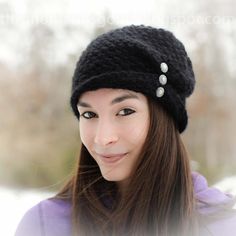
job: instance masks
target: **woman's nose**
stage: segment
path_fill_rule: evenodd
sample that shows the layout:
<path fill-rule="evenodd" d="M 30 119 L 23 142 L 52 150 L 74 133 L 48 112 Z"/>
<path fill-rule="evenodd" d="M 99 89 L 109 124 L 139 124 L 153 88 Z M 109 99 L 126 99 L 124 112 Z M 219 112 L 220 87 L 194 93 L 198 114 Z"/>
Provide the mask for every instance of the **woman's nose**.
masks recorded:
<path fill-rule="evenodd" d="M 118 140 L 118 136 L 116 127 L 114 123 L 115 122 L 109 121 L 107 119 L 103 121 L 99 121 L 97 126 L 96 129 L 95 135 L 94 142 L 99 145 L 104 146 L 108 145 L 108 144 L 116 142 Z"/>

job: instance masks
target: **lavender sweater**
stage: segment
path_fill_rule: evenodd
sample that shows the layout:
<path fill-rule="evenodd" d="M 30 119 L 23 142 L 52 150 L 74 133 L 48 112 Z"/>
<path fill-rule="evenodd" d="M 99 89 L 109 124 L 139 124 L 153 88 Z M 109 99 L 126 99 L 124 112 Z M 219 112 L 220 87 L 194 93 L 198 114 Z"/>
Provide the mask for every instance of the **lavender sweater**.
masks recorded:
<path fill-rule="evenodd" d="M 71 236 L 71 224 L 70 219 L 71 207 L 70 203 L 60 200 L 47 199 L 40 202 L 25 213 L 18 226 L 16 231 L 15 236 Z M 225 206 L 232 207 L 234 203 L 234 199 L 232 195 L 224 193 L 215 188 L 209 187 L 205 178 L 197 172 L 193 172 L 192 175 L 194 186 L 195 196 L 198 201 L 197 209 L 201 215 L 208 215 L 218 213 L 221 209 L 222 205 Z M 201 232 L 201 236 L 209 235 L 218 236 L 232 236 L 236 235 L 236 213 L 231 213 L 233 214 L 226 215 L 222 218 L 213 220 L 202 227 Z"/>

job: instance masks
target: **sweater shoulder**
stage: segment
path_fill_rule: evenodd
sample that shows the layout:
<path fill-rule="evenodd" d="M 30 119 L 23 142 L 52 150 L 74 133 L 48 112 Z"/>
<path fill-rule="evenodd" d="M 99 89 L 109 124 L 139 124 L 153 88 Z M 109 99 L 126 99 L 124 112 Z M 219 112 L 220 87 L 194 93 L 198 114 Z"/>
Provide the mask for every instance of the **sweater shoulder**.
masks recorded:
<path fill-rule="evenodd" d="M 24 215 L 18 225 L 14 236 L 27 236 L 31 235 L 38 236 L 43 236 L 47 235 L 51 236 L 58 235 L 56 236 L 65 235 L 70 235 L 71 225 L 70 218 L 71 220 L 71 204 L 65 201 L 57 199 L 45 199 L 29 209 Z"/>
<path fill-rule="evenodd" d="M 232 211 L 221 213 L 221 215 L 214 215 L 209 218 L 211 218 L 209 222 L 206 218 L 206 223 L 207 222 L 204 226 L 204 230 L 210 234 L 208 235 L 220 236 L 224 235 L 225 236 L 229 236 L 236 235 L 236 210 L 232 210 Z"/>

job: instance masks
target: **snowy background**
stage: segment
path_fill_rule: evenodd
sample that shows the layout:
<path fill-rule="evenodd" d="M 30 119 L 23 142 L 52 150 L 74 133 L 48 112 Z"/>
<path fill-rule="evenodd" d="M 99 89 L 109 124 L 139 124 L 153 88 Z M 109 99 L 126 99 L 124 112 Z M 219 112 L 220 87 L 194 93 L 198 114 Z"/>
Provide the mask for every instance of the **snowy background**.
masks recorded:
<path fill-rule="evenodd" d="M 25 190 L 27 191 L 13 189 L 3 188 L 1 186 L 0 191 L 0 223 L 1 221 L 0 234 L 2 236 L 13 236 L 17 226 L 24 213 L 30 208 L 39 202 L 39 201 L 52 196 L 54 195 L 51 193 L 47 193 Z"/>

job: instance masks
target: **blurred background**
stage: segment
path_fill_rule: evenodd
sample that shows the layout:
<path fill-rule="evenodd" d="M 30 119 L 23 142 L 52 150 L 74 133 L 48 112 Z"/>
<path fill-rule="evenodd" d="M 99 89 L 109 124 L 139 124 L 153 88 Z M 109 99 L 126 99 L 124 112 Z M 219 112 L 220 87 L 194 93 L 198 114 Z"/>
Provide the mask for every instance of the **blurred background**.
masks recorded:
<path fill-rule="evenodd" d="M 114 28 L 130 24 L 142 24 L 165 28 L 173 32 L 184 44 L 192 60 L 197 81 L 194 94 L 188 99 L 187 104 L 189 112 L 189 122 L 187 130 L 182 135 L 192 161 L 192 168 L 203 174 L 208 180 L 210 185 L 215 185 L 224 190 L 236 193 L 236 123 L 236 91 L 236 11 L 232 0 L 168 0 L 114 1 L 110 0 L 96 1 L 37 0 L 33 1 L 27 0 L 0 0 L 0 159 L 0 206 L 2 214 L 0 220 L 6 220 L 6 213 L 9 209 L 9 205 L 13 206 L 17 214 L 15 221 L 11 218 L 12 224 L 5 224 L 1 235 L 11 235 L 24 211 L 39 200 L 51 195 L 59 189 L 69 177 L 74 167 L 79 151 L 80 144 L 78 122 L 73 115 L 69 104 L 71 84 L 71 79 L 75 65 L 82 51 L 93 38 L 102 33 Z"/>

